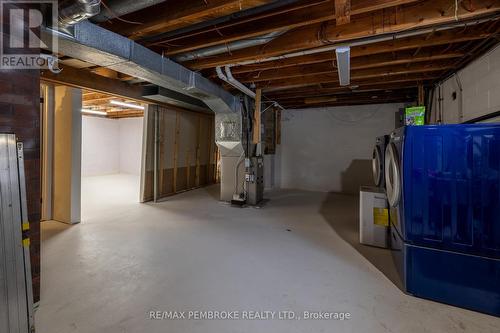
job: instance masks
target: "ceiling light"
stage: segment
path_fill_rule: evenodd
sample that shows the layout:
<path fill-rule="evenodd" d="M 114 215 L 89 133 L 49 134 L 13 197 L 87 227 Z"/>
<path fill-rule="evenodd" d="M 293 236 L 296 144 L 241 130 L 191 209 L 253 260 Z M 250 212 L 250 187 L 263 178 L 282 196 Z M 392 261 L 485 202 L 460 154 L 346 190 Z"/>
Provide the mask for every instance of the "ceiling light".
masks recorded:
<path fill-rule="evenodd" d="M 110 103 L 110 104 L 124 107 L 129 108 L 141 110 L 144 110 L 145 108 L 143 106 L 136 104 L 127 103 L 115 100 L 111 100 Z"/>
<path fill-rule="evenodd" d="M 89 114 L 98 115 L 106 116 L 107 114 L 106 112 L 102 111 L 93 110 L 89 109 L 81 109 L 81 112 L 85 114 Z"/>
<path fill-rule="evenodd" d="M 350 84 L 350 47 L 340 47 L 335 49 L 336 55 L 338 72 L 340 84 L 341 86 L 345 86 Z"/>

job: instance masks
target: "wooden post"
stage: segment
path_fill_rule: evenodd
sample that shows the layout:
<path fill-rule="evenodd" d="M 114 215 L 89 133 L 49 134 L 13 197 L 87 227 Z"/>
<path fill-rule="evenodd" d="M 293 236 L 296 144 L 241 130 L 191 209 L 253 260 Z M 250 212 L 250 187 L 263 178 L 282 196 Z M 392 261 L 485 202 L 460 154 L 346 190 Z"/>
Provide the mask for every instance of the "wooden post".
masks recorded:
<path fill-rule="evenodd" d="M 214 125 L 215 127 L 214 119 L 215 118 L 211 117 L 207 119 L 209 120 L 208 125 L 209 123 L 208 129 L 209 131 L 208 152 L 207 171 L 206 169 L 207 174 L 207 178 L 206 182 L 209 184 L 213 183 L 215 180 L 216 161 L 215 152 L 215 132 Z M 214 167 L 212 170 L 212 165 L 214 165 Z"/>
<path fill-rule="evenodd" d="M 276 129 L 275 134 L 276 132 L 276 145 L 280 145 L 281 143 L 281 114 L 282 110 L 279 108 L 277 108 L 276 113 Z"/>
<path fill-rule="evenodd" d="M 197 139 L 197 145 L 195 153 L 196 164 L 195 181 L 195 187 L 199 187 L 200 185 L 200 159 L 201 131 L 201 120 L 202 115 L 198 116 L 198 120 Z"/>
<path fill-rule="evenodd" d="M 346 24 L 350 22 L 351 2 L 350 0 L 335 0 L 335 11 L 336 25 L 341 25 Z"/>
<path fill-rule="evenodd" d="M 262 89 L 256 89 L 255 106 L 254 118 L 253 129 L 253 138 L 252 143 L 257 144 L 261 142 L 261 105 Z"/>
<path fill-rule="evenodd" d="M 423 106 L 425 104 L 424 99 L 424 90 L 423 85 L 422 83 L 418 83 L 418 104 L 419 106 Z"/>
<path fill-rule="evenodd" d="M 187 180 L 186 184 L 186 189 L 190 189 L 190 151 L 187 151 L 186 156 L 186 163 L 187 167 L 186 174 Z"/>
<path fill-rule="evenodd" d="M 174 147 L 174 151 L 173 172 L 173 192 L 176 193 L 177 191 L 177 176 L 178 148 L 179 134 L 180 120 L 179 111 L 176 111 L 176 119 L 175 132 Z"/>
<path fill-rule="evenodd" d="M 159 191 L 158 190 L 159 197 L 163 197 L 164 181 L 164 158 L 165 138 L 163 129 L 164 125 L 164 113 L 158 106 L 158 116 L 159 120 L 158 131 L 158 141 L 159 147 L 158 160 L 159 158 L 158 165 L 159 179 L 158 183 Z"/>

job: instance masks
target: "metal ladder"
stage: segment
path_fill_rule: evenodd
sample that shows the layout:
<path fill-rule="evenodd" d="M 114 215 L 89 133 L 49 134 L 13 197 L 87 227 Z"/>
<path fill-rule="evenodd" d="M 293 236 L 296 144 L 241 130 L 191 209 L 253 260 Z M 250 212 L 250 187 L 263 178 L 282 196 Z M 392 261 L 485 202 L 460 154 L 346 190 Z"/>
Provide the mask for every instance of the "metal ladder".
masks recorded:
<path fill-rule="evenodd" d="M 30 257 L 30 241 L 28 235 L 29 227 L 26 198 L 23 144 L 17 141 L 15 134 L 0 134 L 0 332 L 13 333 L 27 333 L 34 332 L 33 301 L 32 283 Z"/>

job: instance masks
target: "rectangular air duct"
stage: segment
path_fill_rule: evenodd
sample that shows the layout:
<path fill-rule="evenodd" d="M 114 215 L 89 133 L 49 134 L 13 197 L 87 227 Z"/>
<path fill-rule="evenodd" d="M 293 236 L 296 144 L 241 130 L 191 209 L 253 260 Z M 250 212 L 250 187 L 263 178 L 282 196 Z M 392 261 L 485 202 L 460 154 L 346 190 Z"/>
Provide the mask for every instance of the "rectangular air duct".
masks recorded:
<path fill-rule="evenodd" d="M 350 47 L 340 47 L 335 50 L 336 54 L 338 74 L 339 76 L 339 81 L 341 86 L 346 86 L 350 84 Z"/>
<path fill-rule="evenodd" d="M 154 85 L 149 86 L 144 86 L 143 91 L 142 97 L 160 102 L 177 106 L 191 110 L 204 112 L 211 112 L 205 104 L 200 100 L 192 97 L 167 88 L 161 87 Z"/>

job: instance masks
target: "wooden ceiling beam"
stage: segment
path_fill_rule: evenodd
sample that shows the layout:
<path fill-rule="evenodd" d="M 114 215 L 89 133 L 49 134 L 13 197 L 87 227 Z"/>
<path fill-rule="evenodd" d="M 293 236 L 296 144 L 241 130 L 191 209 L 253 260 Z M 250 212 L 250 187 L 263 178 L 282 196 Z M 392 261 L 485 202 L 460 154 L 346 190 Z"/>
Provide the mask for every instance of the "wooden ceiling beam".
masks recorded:
<path fill-rule="evenodd" d="M 225 44 L 238 40 L 256 37 L 275 31 L 281 31 L 288 30 L 336 19 L 334 0 L 319 0 L 313 1 L 307 0 L 270 13 L 261 14 L 243 20 L 212 28 L 195 34 L 191 33 L 184 36 L 177 36 L 150 45 L 157 45 L 163 43 L 167 46 L 164 50 L 170 56 L 198 49 L 216 45 Z M 357 15 L 366 13 L 372 11 L 414 2 L 418 0 L 374 0 L 370 1 L 362 0 L 353 0 L 352 10 L 349 15 Z M 345 2 L 348 0 L 341 0 Z"/>
<path fill-rule="evenodd" d="M 114 99 L 117 100 L 121 100 L 125 101 L 126 100 L 122 98 L 118 98 L 114 96 L 108 96 L 108 97 L 100 99 L 88 100 L 83 99 L 82 102 L 83 105 L 92 105 L 96 106 L 103 105 L 109 105 L 110 100 Z"/>
<path fill-rule="evenodd" d="M 170 31 L 211 19 L 232 14 L 232 13 L 269 3 L 272 1 L 270 0 L 184 0 L 182 1 L 168 1 L 124 16 L 123 18 L 129 21 L 140 23 L 141 24 L 132 24 L 125 22 L 121 22 L 116 20 L 103 24 L 104 27 L 134 39 L 157 33 Z"/>
<path fill-rule="evenodd" d="M 302 12 L 307 11 L 310 20 L 314 22 L 314 9 L 320 6 L 331 5 L 331 0 L 301 0 L 301 1 L 275 9 L 271 11 L 249 16 L 242 19 L 232 20 L 228 22 L 189 32 L 185 34 L 171 36 L 163 39 L 158 39 L 154 42 L 147 44 L 148 46 L 159 45 L 163 44 L 169 46 L 166 51 L 170 54 L 176 54 L 185 52 L 196 49 L 224 43 L 228 43 L 239 39 L 243 39 L 258 36 L 272 31 L 281 30 L 294 26 L 297 27 L 294 16 L 298 10 Z M 297 22 L 303 22 L 305 17 L 303 17 Z M 288 20 L 283 20 L 282 16 L 288 17 Z"/>
<path fill-rule="evenodd" d="M 86 89 L 93 92 L 110 94 L 138 101 L 143 100 L 142 95 L 142 87 L 134 86 L 118 80 L 106 77 L 89 72 L 90 71 L 80 70 L 69 66 L 59 65 L 63 69 L 59 74 L 55 74 L 50 71 L 45 69 L 40 71 L 40 79 L 43 81 L 59 84 L 63 84 L 79 88 Z"/>
<path fill-rule="evenodd" d="M 414 64 L 409 66 L 401 65 L 381 68 L 363 69 L 364 70 L 351 71 L 351 81 L 356 83 L 356 80 L 373 79 L 381 80 L 386 77 L 396 76 L 408 74 L 436 72 L 453 68 L 453 64 L 448 62 L 444 62 L 438 62 L 419 64 Z M 286 79 L 269 80 L 257 83 L 257 87 L 262 89 L 281 87 L 289 87 L 313 85 L 320 83 L 339 83 L 338 73 L 329 73 L 327 74 L 313 75 L 305 77 L 298 77 Z"/>
<path fill-rule="evenodd" d="M 375 84 L 377 83 L 359 85 L 355 90 L 348 87 L 322 88 L 312 87 L 305 89 L 279 91 L 273 94 L 271 93 L 266 94 L 266 98 L 273 100 L 279 100 L 281 101 L 289 99 L 294 99 L 298 96 L 305 97 L 313 97 L 329 95 L 351 93 L 357 93 L 371 91 L 394 91 L 402 89 L 415 88 L 418 86 L 417 81 L 411 81 L 407 82 L 391 83 Z"/>
<path fill-rule="evenodd" d="M 207 114 L 203 112 L 183 109 L 177 106 L 150 100 L 142 97 L 143 90 L 142 86 L 136 85 L 132 85 L 117 79 L 113 79 L 92 73 L 90 71 L 78 69 L 60 64 L 60 66 L 63 70 L 58 74 L 53 73 L 47 69 L 40 70 L 40 81 L 56 84 L 62 84 L 77 88 L 84 89 L 83 96 L 88 96 L 94 93 L 108 94 L 129 101 L 141 103 L 145 103 L 162 105 L 174 110 L 199 114 Z"/>
<path fill-rule="evenodd" d="M 93 92 L 89 92 L 87 93 L 82 93 L 82 100 L 85 101 L 97 101 L 111 98 L 110 95 L 99 93 Z"/>
<path fill-rule="evenodd" d="M 469 11 L 460 6 L 455 10 L 455 6 L 451 5 L 449 0 L 427 0 L 404 6 L 397 10 L 390 8 L 383 11 L 377 11 L 359 18 L 352 18 L 349 24 L 338 26 L 331 24 L 319 23 L 292 30 L 278 37 L 264 46 L 259 46 L 233 51 L 230 55 L 224 54 L 185 63 L 189 66 L 196 62 L 198 68 L 204 68 L 222 65 L 235 64 L 239 62 L 251 60 L 255 61 L 296 51 L 304 50 L 331 44 L 347 42 L 354 39 L 379 36 L 383 34 L 400 32 L 450 23 L 462 20 L 471 19 L 481 16 L 500 12 L 500 2 L 496 0 L 474 0 L 474 11 Z"/>
<path fill-rule="evenodd" d="M 335 0 L 335 15 L 336 25 L 341 25 L 346 24 L 350 22 L 351 12 L 351 0 Z"/>
<path fill-rule="evenodd" d="M 285 103 L 281 104 L 284 108 L 289 109 L 317 108 L 343 106 L 374 104 L 399 103 L 415 102 L 415 98 L 410 96 L 399 96 L 394 98 L 390 97 L 379 98 L 373 99 L 374 98 L 358 99 L 350 99 L 338 101 L 333 101 L 314 104 L 306 104 L 303 102 L 299 101 L 292 103 Z"/>
<path fill-rule="evenodd" d="M 111 111 L 107 112 L 107 118 L 117 119 L 122 118 L 142 117 L 144 116 L 144 111 L 138 110 L 130 110 L 126 111 Z"/>
<path fill-rule="evenodd" d="M 294 99 L 289 99 L 285 101 L 281 101 L 279 102 L 287 104 L 300 102 L 306 104 L 317 104 L 327 102 L 343 101 L 347 101 L 353 99 L 374 99 L 387 97 L 388 98 L 400 98 L 408 95 L 413 96 L 417 95 L 417 88 L 408 89 L 404 89 L 392 92 L 378 91 L 355 93 L 338 94 L 334 95 L 329 95 L 306 97 L 301 96 Z"/>
<path fill-rule="evenodd" d="M 394 56 L 390 53 L 375 55 L 369 58 L 357 58 L 351 59 L 351 70 L 355 70 L 366 69 L 405 64 L 435 61 L 463 57 L 465 52 L 450 52 L 443 54 L 434 54 L 431 52 L 422 53 L 413 57 L 412 52 L 400 54 Z M 309 65 L 282 68 L 260 72 L 249 73 L 243 76 L 241 75 L 237 76 L 238 80 L 244 83 L 257 82 L 297 77 L 301 77 L 322 74 L 337 73 L 337 69 L 334 61 L 328 61 L 326 62 Z"/>
<path fill-rule="evenodd" d="M 421 47 L 431 47 L 477 40 L 487 38 L 493 33 L 484 31 L 479 26 L 474 28 L 470 27 L 466 29 L 452 29 L 444 31 L 436 32 L 432 39 L 427 39 L 423 36 L 417 36 L 375 43 L 351 48 L 351 58 L 370 56 L 377 54 L 391 52 L 395 52 L 415 49 Z M 232 68 L 233 74 L 237 74 L 293 66 L 318 63 L 326 61 L 331 61 L 336 59 L 335 52 L 331 51 L 280 60 L 265 62 L 242 66 L 237 66 Z"/>
<path fill-rule="evenodd" d="M 377 85 L 392 84 L 411 82 L 416 82 L 432 80 L 438 79 L 443 71 L 432 72 L 413 73 L 390 76 L 359 80 L 352 80 L 350 86 Z M 263 89 L 266 96 L 274 94 L 278 94 L 284 92 L 288 92 L 306 88 L 321 87 L 321 89 L 340 88 L 341 86 L 333 78 L 330 82 L 327 78 L 326 82 L 320 82 L 312 83 L 306 82 L 300 86 L 296 81 L 294 86 L 271 86 Z"/>

